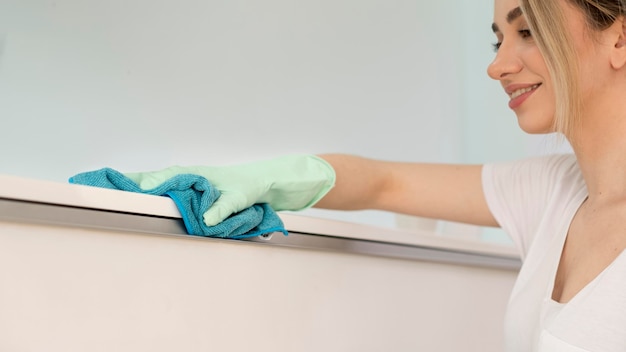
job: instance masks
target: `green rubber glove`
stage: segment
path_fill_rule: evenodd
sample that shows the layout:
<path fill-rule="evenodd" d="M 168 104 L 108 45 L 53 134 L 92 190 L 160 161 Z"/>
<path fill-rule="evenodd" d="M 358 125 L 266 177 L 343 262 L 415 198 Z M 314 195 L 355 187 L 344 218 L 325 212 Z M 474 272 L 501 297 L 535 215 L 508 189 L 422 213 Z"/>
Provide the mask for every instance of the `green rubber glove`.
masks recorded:
<path fill-rule="evenodd" d="M 203 217 L 206 225 L 211 226 L 218 224 L 232 214 L 245 209 L 257 203 L 268 203 L 275 211 L 286 210 L 298 211 L 311 207 L 325 195 L 335 184 L 335 171 L 325 160 L 313 155 L 290 155 L 273 159 L 231 166 L 191 166 L 187 167 L 175 166 L 158 171 L 124 174 L 145 190 L 156 187 L 170 178 L 180 174 L 192 174 L 204 177 L 208 180 L 221 192 L 221 196 L 205 213 Z"/>

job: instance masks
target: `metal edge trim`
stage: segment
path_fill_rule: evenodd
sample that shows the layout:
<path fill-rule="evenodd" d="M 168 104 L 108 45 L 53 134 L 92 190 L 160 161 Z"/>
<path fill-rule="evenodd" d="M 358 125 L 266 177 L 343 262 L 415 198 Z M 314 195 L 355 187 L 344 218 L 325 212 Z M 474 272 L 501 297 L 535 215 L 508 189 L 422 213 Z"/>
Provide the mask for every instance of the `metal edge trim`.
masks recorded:
<path fill-rule="evenodd" d="M 518 271 L 522 262 L 517 258 L 466 252 L 421 246 L 348 238 L 301 232 L 290 232 L 288 236 L 276 234 L 243 240 L 224 239 L 189 236 L 186 232 L 182 219 L 87 208 L 5 198 L 0 198 L 0 220 L 13 222 L 117 231 L 122 231 L 146 234 L 174 236 L 206 240 L 223 240 L 255 244 L 338 252 L 392 258 L 475 266 Z"/>

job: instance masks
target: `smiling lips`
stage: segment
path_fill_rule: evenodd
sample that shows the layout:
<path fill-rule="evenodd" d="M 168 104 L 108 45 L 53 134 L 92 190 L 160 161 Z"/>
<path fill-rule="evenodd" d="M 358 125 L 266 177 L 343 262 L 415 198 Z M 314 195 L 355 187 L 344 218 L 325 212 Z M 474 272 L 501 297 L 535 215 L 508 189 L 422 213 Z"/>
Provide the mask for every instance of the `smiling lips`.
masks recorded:
<path fill-rule="evenodd" d="M 533 85 L 518 85 L 507 87 L 506 91 L 509 95 L 511 99 L 509 102 L 509 108 L 514 109 L 521 105 L 541 84 L 535 84 Z"/>

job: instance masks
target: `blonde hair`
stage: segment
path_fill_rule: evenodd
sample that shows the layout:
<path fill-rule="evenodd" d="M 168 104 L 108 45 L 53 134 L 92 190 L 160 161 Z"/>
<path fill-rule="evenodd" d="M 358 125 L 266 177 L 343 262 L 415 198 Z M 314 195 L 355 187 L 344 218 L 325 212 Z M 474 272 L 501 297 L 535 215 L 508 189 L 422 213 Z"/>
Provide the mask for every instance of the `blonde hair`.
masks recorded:
<path fill-rule="evenodd" d="M 554 130 L 561 133 L 570 139 L 576 134 L 576 130 L 581 127 L 582 105 L 579 71 L 579 64 L 573 42 L 566 28 L 566 19 L 559 4 L 560 0 L 521 0 L 520 6 L 525 15 L 536 42 L 544 58 L 554 84 L 556 103 L 554 122 Z M 588 27 L 593 30 L 600 31 L 606 29 L 626 12 L 626 0 L 568 0 L 569 3 L 582 11 L 586 19 Z"/>

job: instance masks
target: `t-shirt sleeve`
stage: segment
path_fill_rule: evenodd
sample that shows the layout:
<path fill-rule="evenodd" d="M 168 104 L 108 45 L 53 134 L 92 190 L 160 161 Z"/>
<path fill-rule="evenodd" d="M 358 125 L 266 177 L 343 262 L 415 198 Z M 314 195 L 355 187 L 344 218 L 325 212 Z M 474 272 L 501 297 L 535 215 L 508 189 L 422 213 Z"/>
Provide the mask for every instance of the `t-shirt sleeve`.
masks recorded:
<path fill-rule="evenodd" d="M 483 190 L 489 208 L 497 222 L 510 236 L 524 259 L 533 240 L 548 203 L 553 196 L 565 172 L 570 169 L 575 162 L 575 157 L 570 154 L 561 154 L 527 159 L 506 163 L 487 164 L 483 166 L 482 175 Z"/>

